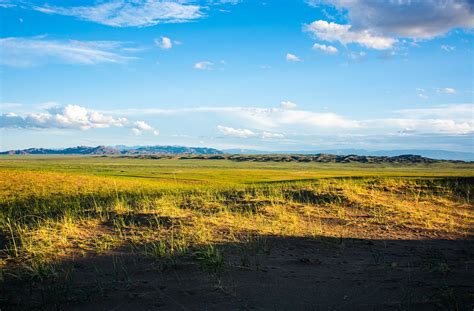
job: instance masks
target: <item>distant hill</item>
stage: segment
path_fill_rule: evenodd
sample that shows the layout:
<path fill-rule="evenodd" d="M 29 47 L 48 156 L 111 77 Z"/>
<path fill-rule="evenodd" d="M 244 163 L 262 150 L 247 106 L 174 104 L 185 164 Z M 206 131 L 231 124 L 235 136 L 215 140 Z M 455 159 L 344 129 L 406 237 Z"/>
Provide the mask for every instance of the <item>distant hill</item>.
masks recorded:
<path fill-rule="evenodd" d="M 219 150 L 211 148 L 197 147 L 169 146 L 140 146 L 128 148 L 124 146 L 119 146 L 121 148 L 104 146 L 91 147 L 83 146 L 69 148 L 57 149 L 33 148 L 0 152 L 0 154 L 19 155 L 25 155 L 29 154 L 34 155 L 96 155 L 133 154 L 170 154 L 174 155 L 179 154 L 222 154 L 223 152 Z"/>
<path fill-rule="evenodd" d="M 2 152 L 0 154 L 19 155 L 25 155 L 29 154 L 36 155 L 46 155 L 50 154 L 55 155 L 95 155 L 114 154 L 118 154 L 119 152 L 118 150 L 110 147 L 102 146 L 92 147 L 80 146 L 75 147 L 60 149 L 33 148 L 18 150 L 13 150 Z"/>
<path fill-rule="evenodd" d="M 239 162 L 307 162 L 330 163 L 366 163 L 381 164 L 388 163 L 413 164 L 420 163 L 425 164 L 449 162 L 463 162 L 463 161 L 431 159 L 417 155 L 406 154 L 391 157 L 385 156 L 371 156 L 349 155 L 319 154 L 262 154 L 258 155 L 228 154 L 222 154 L 218 155 L 183 155 L 172 157 L 173 156 L 157 155 L 140 155 L 139 157 L 144 158 L 157 159 L 164 158 L 187 159 L 218 160 L 227 160 Z M 131 157 L 130 155 L 126 157 Z"/>
<path fill-rule="evenodd" d="M 267 154 L 319 154 L 321 153 L 339 155 L 348 155 L 371 156 L 387 156 L 392 157 L 407 154 L 420 155 L 420 156 L 433 159 L 446 160 L 474 161 L 474 152 L 458 152 L 442 150 L 407 149 L 393 150 L 388 150 L 370 151 L 362 149 L 337 149 L 314 151 L 303 150 L 297 151 L 266 151 L 247 149 L 227 149 L 222 152 L 230 154 L 251 154 L 255 155 L 260 154 L 260 155 Z"/>
<path fill-rule="evenodd" d="M 59 149 L 33 148 L 0 152 L 0 154 L 7 155 L 114 155 L 132 156 L 139 155 L 143 156 L 153 155 L 153 158 L 163 158 L 168 156 L 182 158 L 225 159 L 236 161 L 259 161 L 264 162 L 268 161 L 283 162 L 330 162 L 345 163 L 349 162 L 372 163 L 398 162 L 403 163 L 429 163 L 438 162 L 442 160 L 453 161 L 474 161 L 474 153 L 464 152 L 455 152 L 439 150 L 405 150 L 371 151 L 355 149 L 327 150 L 323 152 L 297 151 L 283 151 L 273 152 L 243 149 L 234 149 L 220 150 L 212 148 L 200 147 L 170 146 L 134 146 L 130 147 L 119 145 L 121 146 L 99 146 L 93 147 L 81 146 Z"/>

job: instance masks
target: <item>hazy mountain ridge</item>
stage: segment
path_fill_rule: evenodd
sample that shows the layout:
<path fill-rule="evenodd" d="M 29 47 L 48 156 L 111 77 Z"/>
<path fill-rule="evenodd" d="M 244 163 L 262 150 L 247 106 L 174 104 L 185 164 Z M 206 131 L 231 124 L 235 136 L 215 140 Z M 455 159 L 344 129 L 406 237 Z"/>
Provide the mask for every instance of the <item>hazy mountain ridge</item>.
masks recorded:
<path fill-rule="evenodd" d="M 94 147 L 79 146 L 75 147 L 58 149 L 32 148 L 0 152 L 0 154 L 19 155 L 25 155 L 29 154 L 34 155 L 48 154 L 55 155 L 109 155 L 132 154 L 222 154 L 223 152 L 214 148 L 196 147 L 172 146 L 144 146 L 128 147 L 122 146 L 118 147 L 100 146 Z"/>
<path fill-rule="evenodd" d="M 267 151 L 247 149 L 226 149 L 222 152 L 232 154 L 241 154 L 254 155 L 261 154 L 259 155 L 268 154 L 299 154 L 303 155 L 322 154 L 347 155 L 372 156 L 384 156 L 391 157 L 408 154 L 417 155 L 428 158 L 442 160 L 474 161 L 474 152 L 461 152 L 442 150 L 411 149 L 389 150 L 382 150 L 372 151 L 361 149 L 340 149 L 320 150 L 310 151 L 306 150 L 294 151 Z"/>
<path fill-rule="evenodd" d="M 93 147 L 81 146 L 59 149 L 33 148 L 0 152 L 0 154 L 7 155 L 114 155 L 185 155 L 178 158 L 186 158 L 186 155 L 202 155 L 204 159 L 226 159 L 236 161 L 271 161 L 286 162 L 290 161 L 303 162 L 343 162 L 380 163 L 384 162 L 423 163 L 431 163 L 444 160 L 451 161 L 474 161 L 474 153 L 464 152 L 456 152 L 440 150 L 401 150 L 369 151 L 361 149 L 352 149 L 326 150 L 321 152 L 299 151 L 264 151 L 244 149 L 231 149 L 219 150 L 214 148 L 200 147 L 172 146 L 133 146 L 129 147 L 121 145 L 117 146 L 102 146 Z"/>
<path fill-rule="evenodd" d="M 123 155 L 123 157 L 128 157 L 148 159 L 170 159 L 187 160 L 191 159 L 196 160 L 228 160 L 238 162 L 307 162 L 330 163 L 362 163 L 381 164 L 385 163 L 402 164 L 409 164 L 456 163 L 464 163 L 464 161 L 454 160 L 444 160 L 432 159 L 416 155 L 400 155 L 391 157 L 385 156 L 370 156 L 348 155 L 320 154 L 262 154 L 258 155 L 254 154 L 218 154 L 214 155 L 208 154 L 173 155 L 155 154 L 156 155 L 146 154 L 139 155 Z"/>

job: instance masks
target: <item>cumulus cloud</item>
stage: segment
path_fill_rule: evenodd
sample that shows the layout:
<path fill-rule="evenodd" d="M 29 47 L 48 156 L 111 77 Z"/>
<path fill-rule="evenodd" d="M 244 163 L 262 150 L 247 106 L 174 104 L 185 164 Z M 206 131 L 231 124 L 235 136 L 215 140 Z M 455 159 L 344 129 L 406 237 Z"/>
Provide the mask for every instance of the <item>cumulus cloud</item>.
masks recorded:
<path fill-rule="evenodd" d="M 200 6 L 196 5 L 187 4 L 182 1 L 178 1 L 170 0 L 166 1 L 144 0 L 125 1 L 123 0 L 113 0 L 109 1 L 101 2 L 95 5 L 91 6 L 60 7 L 62 6 L 37 6 L 33 7 L 34 10 L 49 14 L 72 16 L 82 20 L 89 21 L 109 26 L 118 27 L 144 27 L 156 25 L 162 23 L 180 23 L 192 21 L 201 18 L 203 14 Z"/>
<path fill-rule="evenodd" d="M 289 101 L 283 101 L 280 103 L 280 107 L 283 109 L 295 109 L 297 106 L 297 104 L 293 102 Z"/>
<path fill-rule="evenodd" d="M 21 67 L 30 66 L 48 63 L 61 63 L 91 65 L 101 63 L 122 63 L 136 58 L 124 55 L 125 51 L 123 43 L 114 41 L 88 41 L 66 40 L 49 40 L 42 37 L 26 38 L 16 37 L 0 38 L 0 64 Z"/>
<path fill-rule="evenodd" d="M 214 64 L 212 62 L 208 61 L 203 61 L 196 63 L 194 66 L 195 69 L 202 70 L 211 70 Z"/>
<path fill-rule="evenodd" d="M 381 34 L 396 37 L 403 37 L 415 39 L 430 39 L 445 34 L 451 30 L 457 28 L 469 29 L 474 27 L 474 3 L 470 0 L 396 0 L 384 1 L 362 0 L 309 0 L 308 2 L 313 5 L 318 5 L 322 3 L 332 5 L 339 9 L 347 10 L 348 18 L 356 30 L 369 30 Z"/>
<path fill-rule="evenodd" d="M 345 45 L 355 43 L 365 47 L 380 50 L 392 48 L 397 41 L 391 37 L 374 34 L 369 30 L 357 30 L 351 25 L 346 25 L 329 22 L 322 20 L 317 20 L 303 27 L 304 30 L 310 33 L 320 40 L 331 42 L 339 42 Z"/>
<path fill-rule="evenodd" d="M 338 53 L 338 49 L 335 47 L 334 46 L 321 44 L 315 43 L 312 48 L 314 50 L 318 50 L 323 52 L 327 54 L 336 54 Z"/>
<path fill-rule="evenodd" d="M 154 134 L 155 135 L 159 135 L 159 131 L 157 130 L 153 127 L 148 124 L 144 121 L 136 121 L 135 123 L 134 121 L 134 126 L 132 129 L 132 130 L 135 135 L 139 135 L 143 133 L 144 132 L 149 132 Z"/>
<path fill-rule="evenodd" d="M 173 45 L 171 39 L 165 36 L 161 36 L 161 38 L 157 39 L 154 40 L 155 44 L 161 49 L 171 49 Z"/>
<path fill-rule="evenodd" d="M 302 60 L 296 55 L 291 53 L 287 53 L 286 56 L 286 60 L 290 62 L 298 62 Z"/>
<path fill-rule="evenodd" d="M 56 105 L 47 109 L 43 112 L 37 112 L 21 115 L 11 112 L 0 115 L 0 128 L 35 129 L 67 129 L 80 130 L 101 129 L 115 127 L 123 127 L 130 128 L 137 135 L 141 134 L 145 132 L 158 135 L 159 131 L 144 121 L 140 121 L 130 122 L 127 118 L 121 117 L 116 117 L 76 105 L 72 105 L 60 106 Z"/>
<path fill-rule="evenodd" d="M 52 108 L 43 113 L 30 113 L 25 116 L 21 116 L 14 114 L 3 114 L 1 117 L 0 127 L 5 128 L 30 128 L 45 129 L 49 128 L 64 129 L 73 129 L 86 130 L 94 128 L 123 127 L 129 123 L 126 118 L 117 118 L 94 111 L 88 110 L 83 107 L 75 105 L 68 105 L 63 107 L 58 107 Z"/>
<path fill-rule="evenodd" d="M 258 135 L 254 132 L 248 129 L 240 129 L 218 125 L 217 128 L 219 132 L 226 136 L 228 136 L 240 138 L 248 138 L 257 136 Z"/>

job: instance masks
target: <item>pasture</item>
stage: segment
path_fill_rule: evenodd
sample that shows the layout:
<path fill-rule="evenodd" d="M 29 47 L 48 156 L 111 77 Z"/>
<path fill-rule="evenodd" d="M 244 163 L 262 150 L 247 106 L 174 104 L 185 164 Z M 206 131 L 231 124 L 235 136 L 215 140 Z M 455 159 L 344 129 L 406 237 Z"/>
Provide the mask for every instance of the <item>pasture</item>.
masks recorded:
<path fill-rule="evenodd" d="M 398 164 L 233 162 L 225 160 L 202 160 L 148 159 L 89 156 L 0 156 L 0 306 L 1 310 L 18 309 L 170 309 L 183 310 L 262 309 L 365 310 L 369 309 L 406 310 L 411 309 L 472 310 L 474 298 L 473 197 L 474 163 Z"/>

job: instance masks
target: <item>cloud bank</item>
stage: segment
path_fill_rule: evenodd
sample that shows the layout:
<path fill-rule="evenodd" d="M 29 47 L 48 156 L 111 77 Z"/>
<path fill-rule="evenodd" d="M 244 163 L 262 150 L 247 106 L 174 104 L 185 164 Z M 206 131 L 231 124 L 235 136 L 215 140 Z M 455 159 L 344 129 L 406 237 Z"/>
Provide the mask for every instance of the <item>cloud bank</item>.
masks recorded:
<path fill-rule="evenodd" d="M 312 33 L 314 37 L 320 40 L 330 42 L 338 42 L 344 45 L 354 43 L 372 49 L 383 50 L 393 48 L 399 38 L 406 38 L 414 40 L 428 40 L 445 34 L 454 29 L 474 29 L 474 2 L 470 0 L 388 0 L 384 1 L 364 0 L 308 0 L 307 3 L 312 6 L 329 5 L 334 7 L 340 12 L 346 12 L 347 24 L 339 24 L 322 20 L 317 20 L 304 26 L 304 30 Z M 442 48 L 447 51 L 451 48 Z"/>
<path fill-rule="evenodd" d="M 35 129 L 65 129 L 80 130 L 101 129 L 115 127 L 130 127 L 135 134 L 140 134 L 144 132 L 149 132 L 158 135 L 159 131 L 142 120 L 131 123 L 127 118 L 121 117 L 115 117 L 96 111 L 87 109 L 77 105 L 67 105 L 65 106 L 57 106 L 46 110 L 46 112 L 33 113 L 29 113 L 25 115 L 19 115 L 15 113 L 5 113 L 0 116 L 0 128 Z"/>

